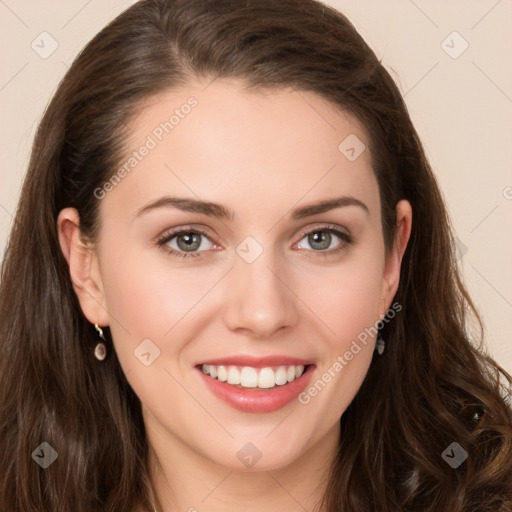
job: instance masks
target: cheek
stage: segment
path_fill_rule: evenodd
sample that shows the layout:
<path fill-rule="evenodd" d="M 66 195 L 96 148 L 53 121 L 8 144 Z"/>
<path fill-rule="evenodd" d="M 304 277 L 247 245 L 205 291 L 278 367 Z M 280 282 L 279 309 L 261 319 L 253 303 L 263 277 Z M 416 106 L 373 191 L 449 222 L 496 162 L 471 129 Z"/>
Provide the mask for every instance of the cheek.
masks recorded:
<path fill-rule="evenodd" d="M 140 396 L 144 395 L 144 389 L 149 390 L 153 387 L 160 387 L 155 369 L 163 367 L 169 368 L 188 364 L 184 359 L 187 345 L 198 336 L 206 321 L 205 309 L 213 309 L 211 302 L 213 294 L 209 293 L 218 284 L 226 270 L 220 267 L 204 266 L 191 267 L 179 266 L 168 258 L 164 251 L 160 254 L 139 252 L 132 249 L 128 256 L 122 257 L 114 254 L 103 262 L 102 275 L 108 311 L 111 318 L 111 331 L 117 355 L 126 375 Z M 156 363 L 147 367 L 143 366 L 144 362 L 136 358 L 148 352 L 157 355 Z M 144 376 L 143 380 L 139 381 L 140 376 Z"/>
<path fill-rule="evenodd" d="M 218 280 L 217 274 L 222 275 L 215 270 L 203 268 L 179 268 L 166 260 L 165 254 L 150 259 L 139 253 L 132 252 L 131 256 L 125 257 L 117 264 L 114 257 L 107 262 L 102 270 L 106 301 L 109 312 L 114 320 L 122 323 L 126 330 L 140 336 L 153 336 L 161 338 L 195 305 Z"/>
<path fill-rule="evenodd" d="M 142 401 L 155 407 L 159 404 L 171 403 L 179 397 L 187 404 L 187 396 L 180 387 L 163 369 L 179 364 L 182 350 L 196 334 L 197 324 L 194 316 L 205 303 L 200 301 L 218 280 L 214 271 L 205 269 L 192 271 L 174 266 L 167 261 L 165 253 L 152 259 L 142 252 L 131 250 L 129 256 L 112 253 L 102 261 L 102 274 L 106 301 L 111 321 L 110 327 L 117 355 L 126 377 Z M 159 400 L 155 399 L 154 389 L 163 389 Z M 145 367 L 144 356 L 149 352 L 149 365 Z M 165 382 L 164 390 L 161 382 Z"/>
<path fill-rule="evenodd" d="M 365 377 L 372 358 L 376 326 L 382 306 L 381 295 L 383 276 L 383 251 L 377 247 L 362 251 L 352 258 L 348 258 L 334 268 L 319 268 L 309 273 L 302 272 L 302 290 L 304 301 L 321 321 L 316 322 L 315 327 L 324 333 L 318 339 L 320 356 L 317 378 L 306 391 L 299 403 L 307 405 L 313 417 L 323 417 L 327 423 L 337 421 L 353 399 Z"/>
<path fill-rule="evenodd" d="M 363 330 L 376 322 L 379 318 L 379 313 L 382 306 L 381 296 L 382 284 L 382 265 L 380 259 L 376 257 L 373 262 L 362 258 L 360 260 L 343 263 L 335 267 L 304 270 L 301 276 L 301 295 L 304 301 L 318 318 L 322 321 L 329 339 L 336 349 L 341 350 L 345 344 L 354 338 Z"/>
<path fill-rule="evenodd" d="M 319 349 L 320 358 L 316 377 L 299 397 L 299 404 L 306 406 L 311 418 L 321 418 L 322 424 L 335 424 L 349 405 L 358 391 L 367 373 L 373 355 L 374 339 L 376 332 L 376 323 L 379 319 L 380 294 L 382 277 L 379 265 L 370 266 L 364 265 L 348 265 L 337 272 L 331 272 L 323 277 L 317 273 L 314 286 L 304 287 L 308 294 L 305 300 L 322 321 L 315 324 L 326 333 L 318 339 L 318 343 L 323 345 Z"/>

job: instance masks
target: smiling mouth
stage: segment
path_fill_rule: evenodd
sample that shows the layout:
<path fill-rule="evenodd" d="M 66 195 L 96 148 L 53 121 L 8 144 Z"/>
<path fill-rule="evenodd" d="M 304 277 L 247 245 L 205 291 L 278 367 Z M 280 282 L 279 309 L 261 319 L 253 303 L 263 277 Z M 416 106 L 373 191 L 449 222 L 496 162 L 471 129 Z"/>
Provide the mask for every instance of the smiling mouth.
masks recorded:
<path fill-rule="evenodd" d="M 243 389 L 250 388 L 255 390 L 259 389 L 266 390 L 283 386 L 294 381 L 303 375 L 307 370 L 310 365 L 289 365 L 271 366 L 259 368 L 248 366 L 222 365 L 215 365 L 203 364 L 199 366 L 204 374 L 218 381 L 229 384 L 236 388 Z"/>

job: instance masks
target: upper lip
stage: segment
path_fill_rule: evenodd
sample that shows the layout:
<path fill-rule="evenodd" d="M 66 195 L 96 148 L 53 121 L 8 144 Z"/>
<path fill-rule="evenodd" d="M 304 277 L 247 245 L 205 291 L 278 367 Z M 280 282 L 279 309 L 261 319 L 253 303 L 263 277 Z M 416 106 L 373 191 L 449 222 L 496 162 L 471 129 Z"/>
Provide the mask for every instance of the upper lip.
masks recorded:
<path fill-rule="evenodd" d="M 199 363 L 199 365 L 206 364 L 206 365 L 225 366 L 245 366 L 259 368 L 275 366 L 300 365 L 309 365 L 313 363 L 308 360 L 282 355 L 277 355 L 261 357 L 246 355 L 234 355 L 225 357 L 206 360 Z"/>

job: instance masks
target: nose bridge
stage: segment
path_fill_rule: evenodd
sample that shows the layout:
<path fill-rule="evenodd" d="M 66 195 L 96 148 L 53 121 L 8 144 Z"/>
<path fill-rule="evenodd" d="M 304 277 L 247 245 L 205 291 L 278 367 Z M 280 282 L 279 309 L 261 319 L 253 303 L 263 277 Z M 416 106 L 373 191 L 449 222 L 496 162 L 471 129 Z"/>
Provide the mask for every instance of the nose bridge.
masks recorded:
<path fill-rule="evenodd" d="M 230 290 L 226 315 L 226 321 L 229 327 L 234 330 L 241 329 L 251 331 L 253 336 L 260 337 L 266 337 L 279 328 L 292 325 L 297 318 L 293 295 L 286 286 L 286 277 L 283 273 L 283 267 L 271 247 L 265 248 L 252 237 L 247 237 L 237 248 L 233 271 L 230 274 Z"/>

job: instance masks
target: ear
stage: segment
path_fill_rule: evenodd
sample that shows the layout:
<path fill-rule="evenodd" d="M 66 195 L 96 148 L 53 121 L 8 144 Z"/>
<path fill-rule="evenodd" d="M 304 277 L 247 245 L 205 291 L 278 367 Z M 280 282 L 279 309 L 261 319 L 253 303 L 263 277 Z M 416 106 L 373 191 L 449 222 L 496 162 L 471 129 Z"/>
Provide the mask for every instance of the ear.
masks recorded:
<path fill-rule="evenodd" d="M 410 237 L 412 225 L 412 208 L 410 204 L 407 200 L 400 200 L 396 206 L 396 216 L 397 228 L 394 243 L 386 257 L 383 279 L 382 300 L 385 306 L 385 310 L 381 313 L 383 317 L 389 308 L 398 288 L 399 284 L 401 263 Z"/>
<path fill-rule="evenodd" d="M 109 324 L 109 317 L 106 306 L 102 280 L 99 268 L 97 254 L 93 247 L 83 239 L 80 229 L 80 220 L 77 210 L 73 208 L 65 208 L 59 214 L 57 221 L 58 232 L 61 250 L 68 264 L 71 279 L 74 290 L 79 300 L 81 308 L 86 318 L 93 324 L 98 324 L 104 326 Z"/>

